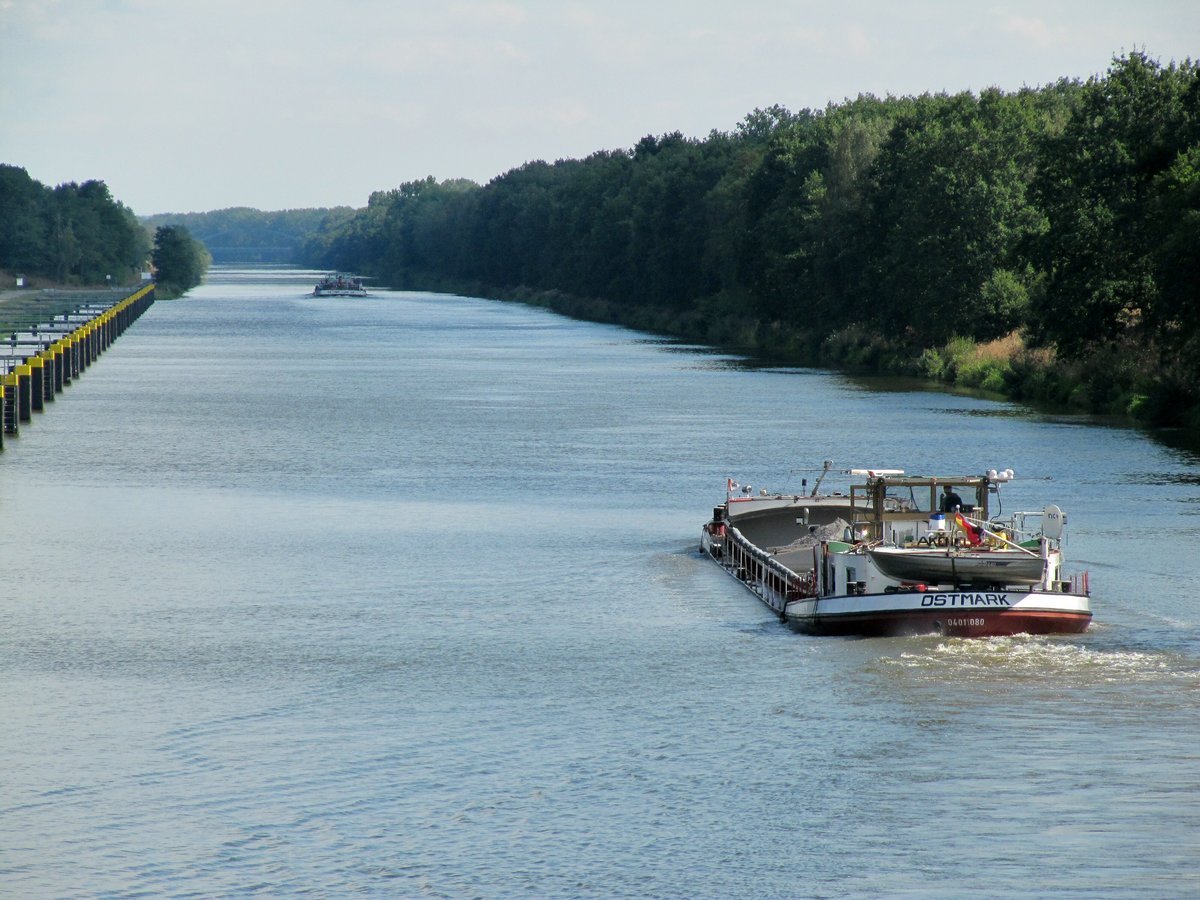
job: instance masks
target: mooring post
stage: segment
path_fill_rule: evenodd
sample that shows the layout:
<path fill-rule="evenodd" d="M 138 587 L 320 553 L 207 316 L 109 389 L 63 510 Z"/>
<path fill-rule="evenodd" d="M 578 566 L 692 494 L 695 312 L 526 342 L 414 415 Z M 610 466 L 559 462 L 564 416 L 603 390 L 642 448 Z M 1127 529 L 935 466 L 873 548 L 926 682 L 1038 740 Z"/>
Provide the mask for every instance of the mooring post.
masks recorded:
<path fill-rule="evenodd" d="M 8 372 L 4 377 L 3 429 L 5 433 L 15 435 L 19 433 L 18 401 L 18 389 L 17 376 L 15 372 Z"/>
<path fill-rule="evenodd" d="M 70 377 L 67 371 L 67 360 L 65 342 L 61 339 L 55 341 L 51 348 L 54 355 L 55 365 L 55 391 L 60 393 L 63 389 L 65 384 L 69 384 Z"/>
<path fill-rule="evenodd" d="M 38 354 L 43 364 L 43 409 L 46 402 L 53 402 L 55 398 L 55 372 L 56 368 L 54 355 L 51 348 L 47 347 Z"/>
<path fill-rule="evenodd" d="M 32 411 L 40 412 L 44 410 L 45 373 L 44 368 L 44 362 L 40 354 L 29 358 L 30 378 L 30 398 Z"/>
<path fill-rule="evenodd" d="M 32 392 L 31 388 L 32 374 L 32 367 L 24 363 L 16 366 L 16 373 L 18 385 L 18 413 L 20 421 L 25 422 L 31 421 L 32 415 Z"/>
<path fill-rule="evenodd" d="M 80 352 L 80 369 L 82 371 L 89 367 L 92 361 L 92 329 L 90 323 L 86 323 L 78 329 L 81 354 Z"/>

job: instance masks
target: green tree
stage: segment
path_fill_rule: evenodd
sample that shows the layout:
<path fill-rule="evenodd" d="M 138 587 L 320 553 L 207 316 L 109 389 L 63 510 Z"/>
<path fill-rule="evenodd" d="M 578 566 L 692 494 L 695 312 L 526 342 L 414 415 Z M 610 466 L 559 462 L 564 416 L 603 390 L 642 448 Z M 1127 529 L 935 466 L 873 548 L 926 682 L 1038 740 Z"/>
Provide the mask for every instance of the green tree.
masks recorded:
<path fill-rule="evenodd" d="M 1152 219 L 1151 232 L 1157 236 L 1155 259 L 1159 288 L 1150 322 L 1165 351 L 1174 355 L 1195 375 L 1200 376 L 1200 143 L 1196 143 L 1181 153 L 1167 171 L 1156 180 L 1156 201 L 1151 212 Z"/>
<path fill-rule="evenodd" d="M 104 182 L 93 180 L 82 184 L 66 183 L 50 189 L 31 179 L 23 169 L 11 166 L 0 167 L 0 266 L 30 274 L 46 275 L 64 283 L 104 283 L 111 278 L 120 283 L 127 281 L 144 266 L 149 252 L 149 242 L 131 211 L 113 199 Z"/>
<path fill-rule="evenodd" d="M 194 239 L 184 226 L 161 226 L 156 230 L 152 260 L 156 271 L 156 278 L 167 296 L 182 294 L 202 281 L 210 259 L 203 245 Z"/>
<path fill-rule="evenodd" d="M 959 335 L 987 341 L 1020 326 L 1025 310 L 1022 285 L 1013 283 L 1023 271 L 1021 250 L 1030 236 L 1044 229 L 1040 214 L 1027 195 L 1036 169 L 1036 111 L 1033 94 L 1006 95 L 991 89 L 977 98 L 968 93 L 922 97 L 898 122 L 876 159 L 870 223 L 865 238 L 875 322 L 907 330 L 917 344 L 932 345 Z"/>
<path fill-rule="evenodd" d="M 50 201 L 50 192 L 42 185 L 29 177 L 25 169 L 14 166 L 0 164 L 0 267 L 15 273 L 45 273 L 49 268 L 47 222 L 47 207 Z"/>
<path fill-rule="evenodd" d="M 1187 270 L 1190 217 L 1171 218 L 1187 209 L 1192 200 L 1189 155 L 1197 140 L 1197 67 L 1191 62 L 1164 67 L 1139 51 L 1116 59 L 1106 76 L 1090 79 L 1079 93 L 1077 106 L 1062 132 L 1047 139 L 1038 189 L 1050 226 L 1040 244 L 1042 264 L 1048 274 L 1046 297 L 1036 310 L 1037 333 L 1043 341 L 1054 344 L 1068 357 L 1083 358 L 1109 345 L 1145 341 L 1148 332 L 1162 331 L 1177 313 Z M 1159 294 L 1164 275 L 1172 281 L 1173 301 L 1160 305 Z M 1173 275 L 1159 271 L 1168 261 Z"/>

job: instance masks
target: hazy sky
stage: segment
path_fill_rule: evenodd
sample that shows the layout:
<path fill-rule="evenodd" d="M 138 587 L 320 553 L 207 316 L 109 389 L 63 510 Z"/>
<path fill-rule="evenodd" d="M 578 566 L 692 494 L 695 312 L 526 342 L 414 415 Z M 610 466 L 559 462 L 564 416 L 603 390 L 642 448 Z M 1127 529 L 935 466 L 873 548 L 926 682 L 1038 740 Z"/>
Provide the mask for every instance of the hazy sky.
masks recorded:
<path fill-rule="evenodd" d="M 47 185 L 98 178 L 135 213 L 200 211 L 242 205 L 266 209 L 365 204 L 369 193 L 428 175 L 485 181 L 529 160 L 585 156 L 598 149 L 631 148 L 641 136 L 678 130 L 695 137 L 730 130 L 755 107 L 817 108 L 865 93 L 901 95 L 998 87 L 1006 90 L 1103 73 L 1114 55 L 1138 48 L 1163 62 L 1200 57 L 1200 3 L 1195 0 L 1010 0 L 1003 2 L 868 0 L 666 0 L 520 0 L 441 2 L 406 0 L 0 0 L 0 162 L 18 165 Z"/>

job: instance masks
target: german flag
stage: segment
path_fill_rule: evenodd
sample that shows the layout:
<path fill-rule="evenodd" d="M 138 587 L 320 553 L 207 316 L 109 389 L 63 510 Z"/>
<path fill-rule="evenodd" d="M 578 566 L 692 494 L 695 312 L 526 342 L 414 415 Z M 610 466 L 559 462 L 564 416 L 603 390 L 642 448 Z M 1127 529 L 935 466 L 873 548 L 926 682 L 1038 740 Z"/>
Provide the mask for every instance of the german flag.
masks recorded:
<path fill-rule="evenodd" d="M 963 517 L 961 513 L 955 512 L 955 520 L 958 526 L 965 534 L 970 544 L 973 546 L 979 545 L 982 541 L 982 528 L 971 524 Z"/>

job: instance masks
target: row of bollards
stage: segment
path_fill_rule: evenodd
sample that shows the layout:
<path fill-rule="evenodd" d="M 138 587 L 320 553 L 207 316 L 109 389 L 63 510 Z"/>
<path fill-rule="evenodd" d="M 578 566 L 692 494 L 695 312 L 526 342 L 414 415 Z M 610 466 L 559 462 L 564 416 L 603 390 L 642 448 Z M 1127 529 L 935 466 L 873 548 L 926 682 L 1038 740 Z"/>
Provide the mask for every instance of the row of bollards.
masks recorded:
<path fill-rule="evenodd" d="M 24 332 L 13 332 L 6 344 L 0 338 L 0 360 L 5 372 L 2 383 L 2 427 L 0 431 L 0 449 L 3 449 L 3 435 L 18 435 L 21 423 L 32 421 L 32 413 L 41 411 L 76 378 L 154 302 L 154 284 L 148 284 L 121 299 L 111 302 L 95 297 L 49 323 L 36 325 Z"/>

